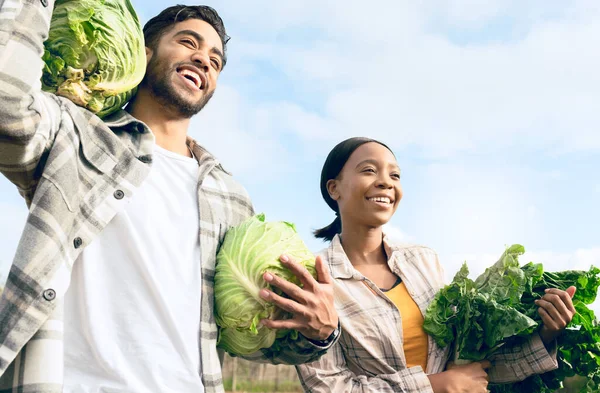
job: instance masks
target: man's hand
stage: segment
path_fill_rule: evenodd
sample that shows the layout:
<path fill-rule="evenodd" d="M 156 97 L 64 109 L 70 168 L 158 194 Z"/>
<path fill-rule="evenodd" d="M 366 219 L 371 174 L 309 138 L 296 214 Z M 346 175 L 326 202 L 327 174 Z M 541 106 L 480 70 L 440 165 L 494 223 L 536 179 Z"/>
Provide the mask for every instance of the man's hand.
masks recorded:
<path fill-rule="evenodd" d="M 535 304 L 539 306 L 538 312 L 542 319 L 543 325 L 540 331 L 540 336 L 547 347 L 566 327 L 571 321 L 576 313 L 572 300 L 576 290 L 573 286 L 564 291 L 554 288 L 546 289 L 546 294 L 540 299 L 535 301 Z"/>
<path fill-rule="evenodd" d="M 317 340 L 326 340 L 338 326 L 338 316 L 334 306 L 333 283 L 327 267 L 320 257 L 316 258 L 317 281 L 313 278 L 306 268 L 282 254 L 280 261 L 286 267 L 302 282 L 302 288 L 275 275 L 267 272 L 263 277 L 270 284 L 280 289 L 289 296 L 289 300 L 271 291 L 264 289 L 260 291 L 261 298 L 292 314 L 293 318 L 284 320 L 262 320 L 261 323 L 268 328 L 277 329 L 293 329 L 298 331 L 308 339 Z"/>

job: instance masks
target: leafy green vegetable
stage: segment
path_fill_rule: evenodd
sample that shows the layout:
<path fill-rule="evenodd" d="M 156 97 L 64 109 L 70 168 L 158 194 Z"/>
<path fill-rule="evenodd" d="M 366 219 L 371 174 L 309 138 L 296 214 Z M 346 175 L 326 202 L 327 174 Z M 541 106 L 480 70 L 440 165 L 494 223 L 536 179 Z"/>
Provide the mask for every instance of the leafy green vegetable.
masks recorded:
<path fill-rule="evenodd" d="M 535 270 L 524 271 L 519 268 L 518 258 L 524 251 L 523 246 L 513 246 L 506 250 L 497 263 L 488 269 L 474 281 L 468 279 L 468 266 L 464 264 L 452 283 L 440 291 L 427 309 L 424 325 L 425 331 L 434 338 L 439 345 L 444 347 L 455 341 L 456 349 L 462 359 L 475 361 L 484 359 L 506 343 L 511 337 L 529 335 L 537 325 L 534 320 L 510 306 L 518 301 L 527 287 L 531 287 Z"/>
<path fill-rule="evenodd" d="M 265 216 L 260 214 L 249 219 L 228 231 L 217 257 L 215 280 L 216 321 L 220 328 L 218 345 L 233 354 L 242 355 L 250 354 L 262 348 L 271 348 L 280 339 L 296 338 L 298 332 L 290 331 L 276 331 L 259 325 L 260 319 L 285 318 L 285 314 L 279 314 L 275 306 L 259 297 L 259 291 L 266 287 L 280 294 L 278 289 L 269 285 L 263 278 L 263 274 L 268 271 L 296 284 L 301 285 L 295 275 L 280 263 L 279 257 L 285 253 L 309 270 L 312 275 L 316 278 L 315 259 L 297 233 L 293 224 L 285 222 L 265 222 Z"/>
<path fill-rule="evenodd" d="M 143 78 L 146 68 L 145 44 L 141 27 L 137 16 L 129 0 L 57 0 L 51 20 L 49 35 L 44 45 L 45 49 L 43 59 L 45 64 L 42 77 L 42 89 L 65 97 L 77 104 L 103 117 L 121 108 L 133 95 L 137 86 Z"/>
<path fill-rule="evenodd" d="M 543 296 L 546 288 L 558 288 L 564 290 L 571 286 L 578 288 L 573 300 L 577 313 L 568 328 L 558 339 L 558 369 L 543 375 L 533 376 L 520 383 L 490 386 L 493 393 L 550 393 L 570 382 L 581 385 L 576 391 L 583 393 L 600 392 L 600 326 L 593 312 L 587 306 L 595 300 L 600 284 L 600 269 L 593 267 L 588 271 L 544 272 L 542 264 L 529 263 L 519 268 L 518 257 L 524 253 L 524 248 L 517 244 L 507 249 L 498 262 L 488 269 L 474 281 L 468 279 L 468 269 L 465 263 L 452 282 L 438 293 L 428 308 L 425 318 L 424 329 L 442 346 L 455 345 L 459 360 L 481 360 L 489 357 L 502 346 L 516 344 L 541 327 L 541 321 L 535 301 Z"/>
<path fill-rule="evenodd" d="M 544 272 L 542 277 L 535 285 L 531 292 L 524 294 L 518 307 L 522 312 L 530 316 L 539 324 L 541 323 L 534 300 L 542 297 L 546 288 L 558 288 L 564 290 L 571 286 L 575 286 L 577 290 L 573 299 L 574 306 L 577 312 L 569 326 L 557 340 L 558 351 L 557 358 L 559 365 L 558 369 L 540 376 L 533 376 L 518 384 L 493 386 L 491 391 L 495 393 L 528 393 L 533 392 L 550 393 L 570 383 L 575 386 L 570 388 L 570 392 L 591 393 L 596 393 L 600 391 L 600 326 L 593 311 L 586 306 L 595 301 L 597 292 L 600 285 L 600 269 L 592 266 L 589 271 Z M 577 388 L 578 384 L 572 380 L 578 381 L 581 387 Z"/>

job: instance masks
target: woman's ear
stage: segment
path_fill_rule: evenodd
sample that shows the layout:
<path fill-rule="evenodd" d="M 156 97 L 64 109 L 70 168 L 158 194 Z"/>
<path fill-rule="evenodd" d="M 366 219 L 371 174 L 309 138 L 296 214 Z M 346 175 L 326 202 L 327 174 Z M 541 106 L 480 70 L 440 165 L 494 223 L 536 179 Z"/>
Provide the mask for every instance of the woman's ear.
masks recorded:
<path fill-rule="evenodd" d="M 339 199 L 339 193 L 337 187 L 337 180 L 333 179 L 329 179 L 326 185 L 328 192 L 331 198 L 336 201 Z"/>

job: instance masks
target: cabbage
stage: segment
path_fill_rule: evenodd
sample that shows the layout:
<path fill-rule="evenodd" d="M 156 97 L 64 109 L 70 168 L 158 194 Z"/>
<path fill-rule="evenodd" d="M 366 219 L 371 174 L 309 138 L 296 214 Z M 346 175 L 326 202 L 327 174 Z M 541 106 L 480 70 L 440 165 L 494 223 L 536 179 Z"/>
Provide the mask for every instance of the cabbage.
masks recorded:
<path fill-rule="evenodd" d="M 45 63 L 42 78 L 42 89 L 64 97 L 102 117 L 118 110 L 134 95 L 135 89 L 143 78 L 146 68 L 145 46 L 142 29 L 137 16 L 129 0 L 58 0 L 55 5 L 48 38 L 44 44 L 45 48 L 43 59 Z"/>
<path fill-rule="evenodd" d="M 260 320 L 274 317 L 278 319 L 289 317 L 275 306 L 262 299 L 259 295 L 260 289 L 267 288 L 281 294 L 276 287 L 271 287 L 263 278 L 263 274 L 268 271 L 300 286 L 297 277 L 281 264 L 279 258 L 282 254 L 286 254 L 307 268 L 316 279 L 315 257 L 308 249 L 297 232 L 293 224 L 286 222 L 265 222 L 265 214 L 260 214 L 248 219 L 239 225 L 229 230 L 218 253 L 215 277 L 215 319 L 220 328 L 218 346 L 233 354 L 246 355 L 253 353 L 262 348 L 271 348 L 278 339 L 285 340 L 288 336 L 297 337 L 297 332 L 286 330 L 278 331 L 259 325 Z"/>

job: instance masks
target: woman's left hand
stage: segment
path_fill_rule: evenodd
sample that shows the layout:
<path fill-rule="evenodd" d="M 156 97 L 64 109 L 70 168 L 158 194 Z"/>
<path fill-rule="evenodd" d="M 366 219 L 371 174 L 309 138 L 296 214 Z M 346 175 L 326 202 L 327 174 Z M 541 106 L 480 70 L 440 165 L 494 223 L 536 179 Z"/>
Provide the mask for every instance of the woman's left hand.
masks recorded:
<path fill-rule="evenodd" d="M 561 334 L 561 333 L 571 321 L 576 312 L 572 300 L 576 290 L 575 286 L 571 286 L 565 291 L 554 288 L 546 289 L 545 295 L 540 299 L 535 301 L 535 305 L 539 306 L 538 312 L 542 319 L 543 325 L 540 331 L 540 336 L 545 345 L 549 345 L 553 340 Z"/>

